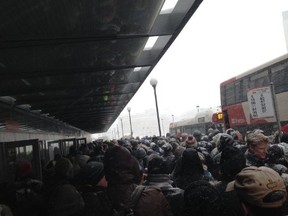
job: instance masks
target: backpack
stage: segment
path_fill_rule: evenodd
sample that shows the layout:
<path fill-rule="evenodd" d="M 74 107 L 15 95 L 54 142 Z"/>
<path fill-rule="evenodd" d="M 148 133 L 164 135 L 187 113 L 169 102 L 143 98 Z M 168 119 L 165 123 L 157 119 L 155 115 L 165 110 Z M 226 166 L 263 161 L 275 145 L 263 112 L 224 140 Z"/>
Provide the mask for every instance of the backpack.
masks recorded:
<path fill-rule="evenodd" d="M 124 207 L 120 210 L 117 210 L 113 208 L 112 211 L 112 215 L 110 216 L 135 216 L 134 210 L 138 203 L 143 191 L 146 189 L 146 186 L 140 185 L 138 185 L 135 189 L 131 195 L 131 201 L 132 201 L 130 205 L 128 206 L 122 206 Z"/>
<path fill-rule="evenodd" d="M 146 215 L 153 216 L 172 216 L 173 214 L 168 201 L 165 196 L 162 192 L 160 188 L 155 187 L 151 186 L 143 186 L 144 188 L 141 195 L 138 200 L 138 203 L 134 206 L 133 210 L 135 216 L 148 216 Z"/>
<path fill-rule="evenodd" d="M 67 216 L 80 214 L 84 206 L 84 202 L 82 196 L 74 186 L 70 184 L 64 184 L 57 186 L 53 191 L 49 198 L 48 202 L 47 215 L 50 216 Z"/>
<path fill-rule="evenodd" d="M 17 182 L 14 184 L 15 188 L 16 202 L 22 203 L 25 205 L 26 205 L 34 200 L 37 200 L 42 188 L 42 182 L 35 179 L 28 179 L 22 182 Z"/>
<path fill-rule="evenodd" d="M 86 216 L 148 216 L 167 216 L 172 215 L 168 202 L 163 194 L 159 188 L 152 187 L 150 186 L 138 185 L 134 190 L 131 195 L 131 201 L 129 205 L 122 205 L 120 209 L 114 208 L 106 191 L 103 191 L 94 193 L 82 194 L 85 202 L 85 209 L 83 215 Z"/>
<path fill-rule="evenodd" d="M 15 211 L 15 215 L 18 214 L 24 215 L 26 214 L 33 215 L 37 215 L 41 208 L 42 204 L 43 203 L 41 198 L 42 186 L 42 182 L 38 180 L 29 178 L 24 180 L 15 182 L 12 184 L 8 186 L 8 199 L 10 203 L 9 203 L 12 208 L 13 211 Z"/>

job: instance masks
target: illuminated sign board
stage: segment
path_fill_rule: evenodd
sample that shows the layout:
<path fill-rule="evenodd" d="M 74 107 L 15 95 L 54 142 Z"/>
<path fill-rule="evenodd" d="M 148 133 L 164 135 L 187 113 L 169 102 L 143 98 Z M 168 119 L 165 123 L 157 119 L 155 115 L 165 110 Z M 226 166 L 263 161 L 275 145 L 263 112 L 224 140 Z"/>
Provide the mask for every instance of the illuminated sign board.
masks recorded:
<path fill-rule="evenodd" d="M 223 118 L 223 113 L 221 112 L 222 113 L 217 113 L 217 120 L 222 120 Z"/>

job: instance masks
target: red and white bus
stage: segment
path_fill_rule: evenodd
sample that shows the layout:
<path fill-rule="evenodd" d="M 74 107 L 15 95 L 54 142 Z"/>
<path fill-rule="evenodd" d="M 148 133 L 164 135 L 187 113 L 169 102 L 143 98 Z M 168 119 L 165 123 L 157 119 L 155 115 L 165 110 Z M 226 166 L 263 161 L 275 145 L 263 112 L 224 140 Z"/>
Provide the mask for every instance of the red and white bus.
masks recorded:
<path fill-rule="evenodd" d="M 224 121 L 222 112 L 218 110 L 219 111 L 216 111 L 212 109 L 206 109 L 208 110 L 201 111 L 196 113 L 194 117 L 182 120 L 172 123 L 170 123 L 169 127 L 169 131 L 171 135 L 180 135 L 183 133 L 192 134 L 196 130 L 200 131 L 203 134 L 207 134 L 209 128 L 217 129 L 221 132 L 223 132 L 224 125 Z"/>
<path fill-rule="evenodd" d="M 238 130 L 242 133 L 258 128 L 263 130 L 266 134 L 271 134 L 278 129 L 278 122 L 274 111 L 277 110 L 278 118 L 281 126 L 287 124 L 288 120 L 288 53 L 275 59 L 239 75 L 225 81 L 220 84 L 221 103 L 221 107 L 224 117 L 224 121 L 225 129 L 232 128 Z M 262 111 L 268 112 L 267 109 L 273 109 L 273 115 L 264 116 L 257 116 L 257 111 L 255 107 L 257 104 L 250 92 L 257 92 L 259 89 L 264 91 L 265 90 L 270 89 L 273 105 L 273 106 L 262 107 Z M 262 99 L 260 99 L 258 105 L 264 101 L 265 103 L 265 97 L 261 94 Z M 251 96 L 253 100 L 251 102 Z"/>

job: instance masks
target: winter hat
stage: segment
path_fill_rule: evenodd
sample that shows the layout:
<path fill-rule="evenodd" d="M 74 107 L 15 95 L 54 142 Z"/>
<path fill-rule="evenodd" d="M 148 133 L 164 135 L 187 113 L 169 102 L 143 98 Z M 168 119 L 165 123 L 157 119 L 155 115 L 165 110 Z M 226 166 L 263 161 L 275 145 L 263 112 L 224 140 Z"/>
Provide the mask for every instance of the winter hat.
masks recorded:
<path fill-rule="evenodd" d="M 170 142 L 170 144 L 172 147 L 172 151 L 174 152 L 179 145 L 176 141 L 172 141 L 174 142 Z"/>
<path fill-rule="evenodd" d="M 165 152 L 171 152 L 173 149 L 171 144 L 169 143 L 167 143 L 163 145 L 162 148 L 164 151 Z"/>
<path fill-rule="evenodd" d="M 277 172 L 270 168 L 264 166 L 260 167 L 250 166 L 251 167 L 244 168 L 241 172 L 236 175 L 235 181 L 230 182 L 227 186 L 226 191 L 230 191 L 235 190 L 241 200 L 250 204 L 261 207 L 268 208 L 277 208 L 282 206 L 286 200 L 287 194 L 286 188 L 283 180 L 281 176 Z"/>
<path fill-rule="evenodd" d="M 145 148 L 140 148 L 142 147 L 138 148 L 134 151 L 133 152 L 132 154 L 139 160 L 143 160 L 146 156 L 147 154 L 145 150 L 143 149 Z"/>
<path fill-rule="evenodd" d="M 219 138 L 219 142 L 217 146 L 217 147 L 220 153 L 224 148 L 226 148 L 228 146 L 232 146 L 235 141 L 234 140 L 232 136 L 228 134 L 224 133 L 222 133 Z"/>
<path fill-rule="evenodd" d="M 126 150 L 127 148 L 129 152 L 132 153 L 133 149 L 132 151 L 132 145 L 128 142 L 124 142 L 122 146 L 126 148 Z"/>
<path fill-rule="evenodd" d="M 221 132 L 217 129 L 213 130 L 208 133 L 208 138 L 209 140 L 213 140 L 216 135 L 220 133 Z"/>
<path fill-rule="evenodd" d="M 203 173 L 204 171 L 202 162 L 197 151 L 192 148 L 187 148 L 187 149 L 183 151 L 181 162 L 181 169 L 183 174 L 188 174 Z"/>
<path fill-rule="evenodd" d="M 69 159 L 65 158 L 60 158 L 60 159 L 56 161 L 55 167 L 55 171 L 56 175 L 64 177 L 73 177 L 73 166 Z"/>
<path fill-rule="evenodd" d="M 255 129 L 251 132 L 254 133 L 260 133 L 264 134 L 264 131 L 258 128 Z"/>
<path fill-rule="evenodd" d="M 91 157 L 87 155 L 83 155 L 80 154 L 76 155 L 75 160 L 75 162 L 81 167 L 83 167 L 87 162 L 90 158 Z"/>
<path fill-rule="evenodd" d="M 102 162 L 92 161 L 84 165 L 81 169 L 78 176 L 79 176 L 79 180 L 84 184 L 88 184 L 95 185 L 104 177 L 104 165 Z"/>
<path fill-rule="evenodd" d="M 281 126 L 281 131 L 285 133 L 288 133 L 288 124 L 284 125 L 282 128 Z"/>
<path fill-rule="evenodd" d="M 230 135 L 232 135 L 232 134 L 235 130 L 233 128 L 229 128 L 224 132 Z"/>
<path fill-rule="evenodd" d="M 280 139 L 282 140 L 280 141 L 288 144 L 288 132 L 286 132 L 282 134 Z M 287 125 L 287 127 L 288 127 L 288 126 Z"/>
<path fill-rule="evenodd" d="M 134 148 L 139 144 L 138 140 L 134 139 L 131 139 L 130 142 L 133 148 Z"/>
<path fill-rule="evenodd" d="M 158 155 L 151 155 L 148 159 L 148 175 L 151 174 L 169 174 L 169 170 L 167 164 L 162 156 Z"/>
<path fill-rule="evenodd" d="M 186 140 L 186 144 L 191 145 L 196 143 L 197 142 L 194 136 L 193 135 L 189 135 Z"/>
<path fill-rule="evenodd" d="M 180 146 L 176 146 L 178 147 L 174 150 L 174 154 L 177 159 L 181 157 L 182 157 L 183 152 L 185 151 L 185 147 L 178 145 Z"/>
<path fill-rule="evenodd" d="M 276 144 L 274 144 L 270 146 L 268 152 L 268 158 L 270 163 L 278 163 L 278 160 L 284 156 L 284 150 L 283 146 Z"/>
<path fill-rule="evenodd" d="M 231 146 L 227 146 L 229 147 L 224 148 L 221 154 L 220 159 L 220 168 L 222 177 L 223 177 L 228 180 L 234 180 L 235 176 L 244 168 L 246 167 L 246 159 L 243 152 L 239 149 L 235 147 Z"/>
<path fill-rule="evenodd" d="M 125 147 L 119 146 L 114 146 L 109 148 L 108 148 L 105 153 L 103 160 L 104 164 L 104 170 L 106 179 L 108 183 L 108 184 L 139 183 L 141 180 L 142 174 L 141 172 L 139 163 L 135 157 L 131 155 L 131 153 Z"/>
<path fill-rule="evenodd" d="M 200 141 L 202 136 L 202 135 L 201 131 L 197 130 L 196 129 L 193 133 L 193 135 L 197 141 Z"/>

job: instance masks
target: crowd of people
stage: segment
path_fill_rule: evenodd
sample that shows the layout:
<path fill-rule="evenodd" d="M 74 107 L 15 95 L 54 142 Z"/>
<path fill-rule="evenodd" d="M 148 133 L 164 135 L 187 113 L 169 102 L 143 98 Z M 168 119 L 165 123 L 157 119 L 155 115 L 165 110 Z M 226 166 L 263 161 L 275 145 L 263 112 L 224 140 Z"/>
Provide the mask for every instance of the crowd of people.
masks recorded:
<path fill-rule="evenodd" d="M 71 147 L 67 156 L 55 155 L 55 159 L 42 166 L 43 181 L 33 179 L 31 162 L 23 160 L 16 163 L 16 174 L 14 182 L 8 184 L 0 194 L 0 216 L 38 215 L 49 216 L 117 216 L 125 215 L 136 216 L 179 216 L 244 216 L 273 215 L 277 216 L 288 215 L 287 189 L 288 185 L 288 133 L 283 132 L 267 136 L 259 128 L 244 135 L 233 129 L 229 129 L 222 133 L 217 130 L 209 129 L 206 135 L 197 130 L 190 134 L 184 133 L 180 136 L 129 138 L 108 141 L 98 140 L 88 144 L 82 144 L 80 148 Z"/>

